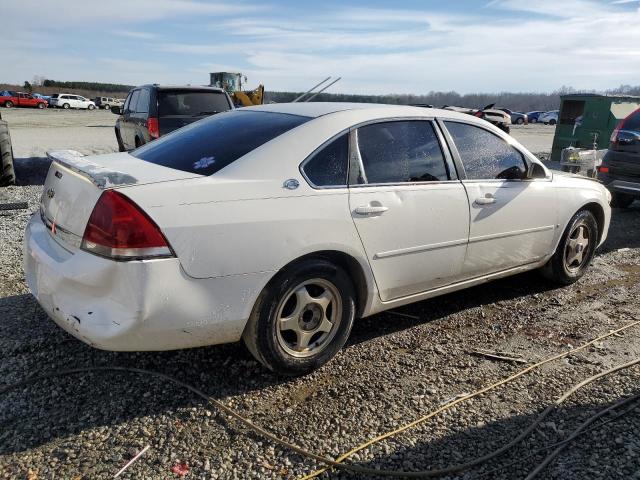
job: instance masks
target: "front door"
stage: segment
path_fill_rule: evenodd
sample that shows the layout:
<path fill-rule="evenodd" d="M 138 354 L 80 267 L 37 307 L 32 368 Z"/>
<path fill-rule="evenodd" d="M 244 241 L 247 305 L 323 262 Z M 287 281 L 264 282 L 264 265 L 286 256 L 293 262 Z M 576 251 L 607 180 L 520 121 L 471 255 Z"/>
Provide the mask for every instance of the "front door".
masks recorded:
<path fill-rule="evenodd" d="M 351 214 L 371 266 L 382 300 L 387 301 L 433 289 L 456 281 L 461 273 L 468 239 L 469 217 L 468 202 L 464 187 L 458 179 L 449 157 L 442 148 L 439 133 L 431 120 L 398 120 L 373 123 L 354 130 L 351 136 L 350 200 Z"/>
<path fill-rule="evenodd" d="M 462 122 L 445 121 L 444 124 L 452 139 L 465 173 L 465 177 L 462 182 L 469 197 L 470 221 L 469 243 L 463 270 L 464 276 L 469 278 L 492 273 L 540 260 L 552 251 L 557 225 L 556 192 L 549 178 L 526 179 L 527 164 L 522 153 L 503 138 L 484 128 Z"/>

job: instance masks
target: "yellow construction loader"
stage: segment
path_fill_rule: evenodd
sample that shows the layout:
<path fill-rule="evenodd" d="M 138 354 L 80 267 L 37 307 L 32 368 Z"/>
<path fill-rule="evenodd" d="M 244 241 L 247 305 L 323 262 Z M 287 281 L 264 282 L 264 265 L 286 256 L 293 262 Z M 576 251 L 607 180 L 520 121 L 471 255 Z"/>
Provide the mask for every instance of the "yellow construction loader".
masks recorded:
<path fill-rule="evenodd" d="M 210 86 L 222 88 L 230 95 L 236 107 L 246 106 L 261 105 L 264 101 L 264 85 L 260 85 L 254 90 L 242 90 L 243 79 L 245 83 L 248 79 L 240 73 L 220 72 L 210 73 Z"/>

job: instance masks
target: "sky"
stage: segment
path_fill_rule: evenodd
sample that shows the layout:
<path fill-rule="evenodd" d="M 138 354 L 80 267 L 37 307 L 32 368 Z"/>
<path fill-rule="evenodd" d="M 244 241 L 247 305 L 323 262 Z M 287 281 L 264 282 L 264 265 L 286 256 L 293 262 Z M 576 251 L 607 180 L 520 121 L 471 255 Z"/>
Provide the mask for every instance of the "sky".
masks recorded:
<path fill-rule="evenodd" d="M 145 83 L 208 84 L 210 71 L 238 71 L 247 76 L 249 88 L 263 83 L 269 91 L 304 91 L 329 75 L 343 78 L 328 91 L 359 94 L 420 93 L 455 90 L 461 93 L 513 91 L 549 92 L 568 85 L 578 89 L 601 90 L 625 84 L 640 85 L 640 0 L 632 0 L 325 0 L 321 2 L 302 0 L 57 0 L 0 0 L 2 14 L 0 83 L 23 83 L 37 75 L 56 80 L 93 81 L 136 85 Z"/>

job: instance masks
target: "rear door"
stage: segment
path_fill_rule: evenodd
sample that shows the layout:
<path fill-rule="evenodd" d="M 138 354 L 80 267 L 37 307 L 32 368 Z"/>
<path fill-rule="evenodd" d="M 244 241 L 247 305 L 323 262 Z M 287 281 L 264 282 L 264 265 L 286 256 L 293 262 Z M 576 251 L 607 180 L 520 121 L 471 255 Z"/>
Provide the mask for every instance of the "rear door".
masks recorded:
<path fill-rule="evenodd" d="M 467 195 L 455 172 L 448 151 L 442 148 L 441 136 L 436 126 L 430 120 L 411 120 L 378 121 L 352 131 L 350 174 L 350 211 L 373 272 L 382 300 L 387 301 L 425 291 L 455 282 L 460 278 L 468 240 L 469 214 Z"/>
<path fill-rule="evenodd" d="M 457 121 L 446 121 L 442 123 L 448 132 L 453 151 L 461 165 L 464 175 L 462 182 L 467 191 L 469 201 L 470 221 L 469 242 L 462 275 L 471 278 L 538 261 L 552 251 L 557 221 L 556 192 L 550 178 L 526 180 L 527 164 L 523 154 L 495 133 L 479 126 Z"/>
<path fill-rule="evenodd" d="M 162 89 L 158 91 L 158 115 L 160 135 L 164 135 L 193 122 L 214 114 L 232 109 L 228 96 L 223 92 L 205 89 L 201 90 L 189 89 L 178 90 Z"/>

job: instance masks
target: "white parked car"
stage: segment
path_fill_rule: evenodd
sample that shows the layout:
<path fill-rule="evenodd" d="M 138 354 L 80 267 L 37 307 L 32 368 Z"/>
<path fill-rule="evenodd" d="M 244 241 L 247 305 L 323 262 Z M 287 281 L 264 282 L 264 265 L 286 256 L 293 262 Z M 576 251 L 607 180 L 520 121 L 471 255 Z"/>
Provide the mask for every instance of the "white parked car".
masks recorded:
<path fill-rule="evenodd" d="M 284 374 L 301 374 L 323 365 L 345 344 L 355 317 L 361 317 L 535 268 L 562 285 L 572 283 L 584 274 L 597 248 L 606 238 L 610 219 L 609 192 L 595 180 L 551 172 L 513 138 L 481 119 L 452 111 L 402 106 L 326 103 L 297 103 L 246 107 L 203 119 L 131 152 L 88 157 L 73 152 L 53 153 L 39 212 L 29 221 L 25 236 L 25 273 L 31 292 L 53 320 L 72 335 L 97 348 L 128 351 L 177 349 L 244 340 L 250 351 L 268 368 Z"/>
<path fill-rule="evenodd" d="M 58 94 L 53 94 L 49 102 L 49 106 L 67 109 L 71 108 L 92 110 L 96 108 L 95 102 L 78 95 L 69 94 L 63 93 Z"/>
<path fill-rule="evenodd" d="M 549 111 L 539 115 L 538 120 L 538 122 L 544 123 L 545 125 L 550 124 L 550 125 L 554 125 L 558 124 L 559 110 L 555 110 L 553 111 Z"/>

